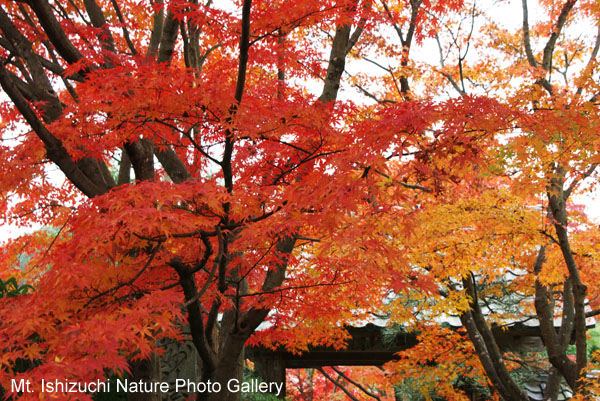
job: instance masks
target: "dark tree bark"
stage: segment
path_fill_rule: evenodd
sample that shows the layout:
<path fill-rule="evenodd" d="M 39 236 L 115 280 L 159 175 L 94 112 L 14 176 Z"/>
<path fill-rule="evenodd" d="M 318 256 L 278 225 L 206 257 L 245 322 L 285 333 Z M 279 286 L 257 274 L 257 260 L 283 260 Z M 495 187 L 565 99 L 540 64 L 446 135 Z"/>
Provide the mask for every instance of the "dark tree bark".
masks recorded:
<path fill-rule="evenodd" d="M 0 7 L 0 45 L 13 56 L 24 60 L 28 81 L 24 81 L 6 69 L 4 62 L 0 64 L 0 83 L 4 91 L 45 146 L 47 156 L 84 195 L 93 197 L 104 194 L 117 184 L 112 177 L 105 163 L 92 158 L 73 159 L 59 139 L 46 126 L 62 117 L 63 107 L 52 85 L 49 73 L 57 74 L 68 85 L 69 80 L 83 81 L 88 71 L 84 69 L 68 77 L 64 76 L 59 65 L 34 52 L 32 44 L 15 26 L 6 11 Z M 26 14 L 31 10 L 39 22 L 40 27 L 47 36 L 51 49 L 67 64 L 73 64 L 81 60 L 82 55 L 68 37 L 47 0 L 32 0 L 25 2 L 28 6 L 20 8 L 26 19 L 30 17 Z M 130 182 L 129 171 L 132 166 L 137 180 L 150 180 L 154 178 L 153 146 L 148 140 L 125 144 L 120 167 L 118 183 L 122 184 Z M 158 48 L 157 42 L 161 44 L 161 57 L 166 61 L 166 54 L 170 55 L 175 42 L 177 30 L 172 29 L 172 17 L 166 24 L 162 23 L 162 10 L 155 19 L 154 33 L 148 51 L 150 55 Z M 94 0 L 84 0 L 84 7 L 92 24 L 103 32 L 98 36 L 103 47 L 109 54 L 115 52 L 114 43 L 111 33 L 107 28 L 103 10 Z M 190 177 L 182 162 L 175 156 L 173 151 L 168 148 L 157 155 L 174 182 L 181 182 Z M 135 379 L 158 381 L 158 363 L 155 357 L 133 363 L 132 370 Z M 32 108 L 29 102 L 42 102 L 43 120 Z M 140 394 L 136 400 L 156 400 L 158 396 L 150 394 L 145 396 Z M 111 68 L 110 56 L 109 56 L 100 68 Z M 74 89 L 68 86 L 72 94 L 76 96 Z"/>
<path fill-rule="evenodd" d="M 564 190 L 564 181 L 565 171 L 561 166 L 557 165 L 552 173 L 547 195 L 549 203 L 549 209 L 561 252 L 569 274 L 568 280 L 564 283 L 563 298 L 563 320 L 561 329 L 557 336 L 553 326 L 554 311 L 551 306 L 554 300 L 551 292 L 538 281 L 536 281 L 536 295 L 535 304 L 537 313 L 539 317 L 543 340 L 548 352 L 549 360 L 556 370 L 560 372 L 574 392 L 579 392 L 579 381 L 583 376 L 587 361 L 587 349 L 585 299 L 587 288 L 582 282 L 574 256 L 570 246 L 567 228 L 568 222 L 566 207 L 569 192 Z M 575 333 L 576 361 L 572 362 L 565 353 L 573 328 Z M 543 250 L 538 256 L 540 266 L 536 260 L 536 273 L 540 273 L 543 260 Z"/>
<path fill-rule="evenodd" d="M 528 401 L 527 395 L 522 391 L 518 387 L 510 375 L 504 361 L 504 359 L 491 330 L 485 319 L 478 302 L 478 297 L 473 276 L 463 279 L 463 287 L 470 299 L 470 309 L 466 311 L 460 316 L 461 322 L 465 328 L 488 377 L 492 384 L 494 390 L 506 401 Z"/>
<path fill-rule="evenodd" d="M 554 326 L 555 301 L 551 288 L 546 287 L 537 279 L 535 286 L 535 306 L 540 325 L 541 335 L 548 352 L 548 358 L 553 367 L 548 378 L 547 386 L 548 390 L 544 396 L 546 400 L 556 399 L 562 375 L 574 392 L 580 391 L 579 380 L 587 363 L 585 297 L 588 289 L 581 281 L 579 270 L 569 243 L 567 210 L 566 206 L 568 198 L 577 180 L 572 183 L 570 187 L 565 189 L 566 167 L 556 163 L 550 169 L 548 174 L 549 182 L 547 193 L 549 210 L 548 217 L 552 220 L 558 242 L 569 276 L 563 285 L 562 298 L 562 322 L 558 334 Z M 523 44 L 528 63 L 533 67 L 540 68 L 550 74 L 552 69 L 552 56 L 559 36 L 575 4 L 574 0 L 567 0 L 563 5 L 543 50 L 541 63 L 536 59 L 531 46 L 527 0 L 522 0 L 523 20 Z M 573 332 L 575 333 L 576 361 L 572 362 L 565 353 Z M 545 258 L 545 246 L 540 249 L 534 267 L 536 275 L 540 274 Z M 553 86 L 546 77 L 541 77 L 535 82 L 553 97 Z M 600 37 L 598 34 L 595 47 L 592 51 L 590 62 L 597 56 Z M 585 175 L 591 174 L 597 166 L 593 164 Z M 534 101 L 533 108 L 537 111 L 537 105 Z"/>
<path fill-rule="evenodd" d="M 49 127 L 51 123 L 63 117 L 63 106 L 53 87 L 58 77 L 65 82 L 73 98 L 77 98 L 76 85 L 69 86 L 69 82 L 85 82 L 91 70 L 112 68 L 118 58 L 117 45 L 108 26 L 105 12 L 95 0 L 84 0 L 80 16 L 94 28 L 105 58 L 97 65 L 84 67 L 70 76 L 63 76 L 61 65 L 72 65 L 81 61 L 83 56 L 62 26 L 49 0 L 28 0 L 23 2 L 22 12 L 35 14 L 52 54 L 60 58 L 60 63 L 48 60 L 35 52 L 33 44 L 16 27 L 5 6 L 0 6 L 0 46 L 13 57 L 23 63 L 26 77 L 21 78 L 0 62 L 0 84 L 24 118 L 45 146 L 48 157 L 82 193 L 91 198 L 108 193 L 115 186 L 130 183 L 132 169 L 136 181 L 147 181 L 156 179 L 155 156 L 173 182 L 180 183 L 193 179 L 185 164 L 170 147 L 156 146 L 148 139 L 140 138 L 123 144 L 117 182 L 111 177 L 108 167 L 104 162 L 91 158 L 74 159 Z M 243 307 L 247 286 L 243 277 L 237 277 L 229 263 L 234 256 L 229 251 L 236 239 L 235 229 L 222 234 L 217 226 L 219 244 L 218 249 L 213 249 L 205 236 L 201 238 L 207 250 L 201 261 L 191 264 L 174 259 L 168 263 L 177 273 L 184 296 L 193 343 L 202 361 L 202 380 L 220 383 L 224 391 L 230 378 L 241 379 L 245 343 L 271 310 L 264 308 Z M 181 24 L 176 15 L 167 8 L 155 11 L 151 36 L 145 52 L 147 62 L 169 63 L 172 58 L 180 31 L 183 38 L 188 66 L 200 69 L 204 59 L 217 45 L 200 56 L 198 47 L 200 31 L 191 21 L 187 26 Z M 360 36 L 362 26 L 351 35 L 351 26 L 345 25 L 337 27 L 329 58 L 327 71 L 319 103 L 333 103 L 337 98 L 347 55 Z M 246 88 L 246 74 L 251 33 L 251 0 L 243 1 L 239 52 L 239 64 L 234 96 L 236 103 L 230 106 L 230 119 L 234 116 Z M 195 274 L 211 259 L 209 284 L 213 279 L 218 283 L 218 289 L 223 295 L 236 286 L 235 310 L 225 311 L 223 319 L 219 321 L 221 302 L 216 300 L 205 309 L 199 299 L 208 286 L 197 288 Z M 264 292 L 276 291 L 283 283 L 289 258 L 296 244 L 295 233 L 281 233 L 274 246 L 282 261 L 269 270 L 261 287 Z M 232 157 L 236 145 L 235 136 L 232 132 L 225 139 L 223 159 L 218 162 L 223 174 L 226 188 L 231 194 L 235 193 Z M 147 360 L 132 363 L 132 372 L 136 380 L 153 381 L 157 379 L 157 358 L 153 357 Z M 219 394 L 199 393 L 198 400 L 235 401 L 240 394 L 225 391 Z M 239 222 L 232 221 L 228 204 L 223 204 L 224 215 L 219 226 L 228 227 L 234 226 Z M 31 102 L 42 102 L 43 119 L 31 106 Z M 132 54 L 138 53 L 130 37 L 126 45 Z M 122 22 L 118 2 L 112 1 L 113 10 Z M 156 396 L 149 394 L 136 400 L 154 400 Z M 343 12 L 355 12 L 357 0 L 352 9 Z"/>
<path fill-rule="evenodd" d="M 219 383 L 224 391 L 219 394 L 198 394 L 197 401 L 235 401 L 239 399 L 240 394 L 226 391 L 228 381 L 233 377 L 241 380 L 243 354 L 246 341 L 262 321 L 267 317 L 269 309 L 251 309 L 244 311 L 242 307 L 244 293 L 243 287 L 234 301 L 238 309 L 226 311 L 220 324 L 216 321 L 220 303 L 215 301 L 208 312 L 206 325 L 202 321 L 202 315 L 196 300 L 188 306 L 188 317 L 195 345 L 203 362 L 203 379 Z M 349 25 L 337 28 L 333 42 L 328 67 L 328 71 L 319 101 L 326 103 L 336 100 L 347 54 L 350 32 Z M 279 287 L 283 283 L 287 266 L 287 260 L 295 247 L 295 235 L 291 234 L 278 240 L 275 247 L 281 257 L 282 261 L 276 268 L 269 271 L 262 287 L 262 291 L 270 291 Z M 245 77 L 248 59 L 247 57 L 250 28 L 250 1 L 246 0 L 243 5 L 238 78 L 234 97 L 238 102 L 242 101 L 245 84 Z M 219 290 L 224 293 L 228 289 L 225 278 L 228 257 L 227 252 L 228 244 L 235 240 L 234 236 L 224 236 L 222 248 L 217 258 Z M 234 191 L 232 176 L 231 155 L 235 144 L 231 136 L 227 141 L 221 165 L 224 173 L 225 185 L 230 192 Z M 177 268 L 187 301 L 198 299 L 198 291 L 193 282 L 193 274 L 185 276 L 180 273 L 182 267 Z M 217 330 L 218 341 L 213 341 L 213 330 Z M 231 109 L 235 114 L 236 104 Z M 226 223 L 232 223 L 225 217 Z"/>

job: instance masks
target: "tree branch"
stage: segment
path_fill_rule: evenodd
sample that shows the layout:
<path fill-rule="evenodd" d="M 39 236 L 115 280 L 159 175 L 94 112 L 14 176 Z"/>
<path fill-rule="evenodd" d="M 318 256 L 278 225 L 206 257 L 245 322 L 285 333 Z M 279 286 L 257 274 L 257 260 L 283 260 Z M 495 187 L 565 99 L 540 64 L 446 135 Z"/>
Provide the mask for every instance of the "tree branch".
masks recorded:
<path fill-rule="evenodd" d="M 527 5 L 528 0 L 522 0 L 523 22 L 523 39 L 525 50 L 526 56 L 529 63 L 531 67 L 537 67 L 537 63 L 533 54 L 531 46 L 530 32 L 528 18 L 528 3 Z"/>
<path fill-rule="evenodd" d="M 30 0 L 28 3 L 36 15 L 44 31 L 60 56 L 69 64 L 74 64 L 82 58 L 82 55 L 68 38 L 61 25 L 56 18 L 47 0 Z"/>
<path fill-rule="evenodd" d="M 239 49 L 240 54 L 239 57 L 238 72 L 235 92 L 234 97 L 239 104 L 241 102 L 245 86 L 246 74 L 248 59 L 249 42 L 250 32 L 250 22 L 251 0 L 244 0 L 242 8 L 242 22 Z"/>
<path fill-rule="evenodd" d="M 351 393 L 342 385 L 341 385 L 336 381 L 329 375 L 320 367 L 316 369 L 327 379 L 333 383 L 338 387 L 353 401 L 361 401 L 357 398 Z"/>
<path fill-rule="evenodd" d="M 379 401 L 381 401 L 381 398 L 375 394 L 366 389 L 366 388 L 359 383 L 351 379 L 341 371 L 335 367 L 333 366 L 332 365 L 332 369 L 347 381 L 352 384 L 358 388 L 363 392 L 370 397 L 375 399 Z"/>
<path fill-rule="evenodd" d="M 551 67 L 552 56 L 556 42 L 558 38 L 560 33 L 566 22 L 568 15 L 575 4 L 577 0 L 567 0 L 562 9 L 557 20 L 555 27 L 552 32 L 549 39 L 544 48 L 543 53 L 542 69 L 549 72 Z"/>
<path fill-rule="evenodd" d="M 163 27 L 160 37 L 160 43 L 158 51 L 158 63 L 170 62 L 171 60 L 174 49 L 179 27 L 179 23 L 171 11 L 168 11 L 163 25 L 160 23 L 161 15 L 155 15 L 155 24 L 154 28 L 157 29 L 161 26 Z M 152 47 L 149 47 L 148 54 L 153 55 Z M 150 46 L 155 44 L 151 41 Z M 152 37 L 154 38 L 154 29 Z"/>
<path fill-rule="evenodd" d="M 351 28 L 349 24 L 337 27 L 330 53 L 327 71 L 323 88 L 321 95 L 319 97 L 319 101 L 323 103 L 328 103 L 336 101 L 340 85 L 341 78 L 345 68 L 345 60 L 348 53 L 351 49 L 349 46 L 350 40 L 350 34 Z M 359 0 L 355 0 L 354 5 L 354 9 L 358 1 Z"/>
<path fill-rule="evenodd" d="M 82 159 L 76 163 L 72 159 L 60 141 L 51 134 L 39 118 L 16 86 L 2 63 L 0 63 L 0 83 L 3 89 L 31 127 L 44 143 L 48 158 L 57 165 L 72 183 L 88 197 L 93 197 L 105 193 L 109 188 L 105 186 L 100 186 L 103 181 L 98 181 L 92 180 L 80 169 L 80 165 L 86 160 Z"/>
<path fill-rule="evenodd" d="M 130 50 L 134 56 L 138 54 L 137 50 L 130 37 L 127 29 L 126 24 L 117 2 L 116 0 L 111 0 L 111 4 L 112 4 L 116 14 L 122 26 L 122 30 L 124 38 Z"/>
<path fill-rule="evenodd" d="M 470 312 L 472 317 L 473 323 L 480 334 L 497 376 L 501 382 L 503 391 L 502 396 L 508 401 L 527 401 L 528 397 L 518 387 L 510 375 L 506 366 L 502 355 L 492 332 L 487 323 L 479 305 L 475 282 L 473 274 L 468 277 L 463 279 L 463 286 L 470 298 Z"/>

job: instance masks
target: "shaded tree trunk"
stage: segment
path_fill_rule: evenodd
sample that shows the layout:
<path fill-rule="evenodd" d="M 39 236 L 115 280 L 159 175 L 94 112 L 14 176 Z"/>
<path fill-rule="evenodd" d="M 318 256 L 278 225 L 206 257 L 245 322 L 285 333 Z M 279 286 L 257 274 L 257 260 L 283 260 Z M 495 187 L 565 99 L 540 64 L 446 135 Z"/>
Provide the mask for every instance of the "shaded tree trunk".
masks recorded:
<path fill-rule="evenodd" d="M 510 375 L 505 363 L 501 352 L 494 336 L 489 326 L 486 321 L 479 304 L 475 281 L 473 275 L 463 279 L 463 286 L 464 290 L 470 299 L 470 309 L 461 314 L 460 319 L 467 332 L 485 371 L 492 384 L 493 390 L 497 392 L 505 401 L 528 401 L 528 397 L 517 385 Z"/>
<path fill-rule="evenodd" d="M 149 358 L 130 362 L 132 381 L 141 381 L 144 383 L 152 383 L 161 381 L 159 360 L 155 353 Z M 162 401 L 162 393 L 127 392 L 127 397 L 128 401 Z"/>

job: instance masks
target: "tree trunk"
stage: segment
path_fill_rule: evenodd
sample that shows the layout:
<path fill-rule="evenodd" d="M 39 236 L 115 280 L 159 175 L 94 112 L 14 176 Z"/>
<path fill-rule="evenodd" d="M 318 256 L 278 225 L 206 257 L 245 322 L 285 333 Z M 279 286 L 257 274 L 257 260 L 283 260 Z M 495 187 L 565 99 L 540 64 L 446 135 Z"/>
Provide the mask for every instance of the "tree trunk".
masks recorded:
<path fill-rule="evenodd" d="M 466 292 L 470 299 L 470 309 L 464 312 L 460 317 L 461 321 L 467 332 L 485 371 L 492 384 L 494 390 L 498 392 L 505 401 L 529 401 L 527 395 L 523 393 L 516 384 L 510 375 L 507 368 L 494 336 L 485 319 L 478 302 L 478 297 L 473 276 L 463 279 L 463 285 Z"/>
<path fill-rule="evenodd" d="M 134 361 L 130 362 L 132 381 L 147 383 L 151 383 L 161 381 L 159 361 L 157 356 L 154 353 L 150 358 L 142 360 Z M 162 401 L 162 393 L 128 392 L 128 401 Z"/>
<path fill-rule="evenodd" d="M 256 358 L 254 361 L 254 367 L 255 371 L 262 380 L 267 383 L 277 383 L 282 386 L 282 390 L 278 395 L 276 392 L 270 391 L 270 393 L 281 399 L 285 399 L 286 391 L 285 393 L 286 374 L 285 361 L 275 352 L 273 358 Z M 312 401 L 312 376 L 315 369 L 305 369 L 306 375 L 306 380 L 309 388 L 306 397 L 306 401 Z"/>

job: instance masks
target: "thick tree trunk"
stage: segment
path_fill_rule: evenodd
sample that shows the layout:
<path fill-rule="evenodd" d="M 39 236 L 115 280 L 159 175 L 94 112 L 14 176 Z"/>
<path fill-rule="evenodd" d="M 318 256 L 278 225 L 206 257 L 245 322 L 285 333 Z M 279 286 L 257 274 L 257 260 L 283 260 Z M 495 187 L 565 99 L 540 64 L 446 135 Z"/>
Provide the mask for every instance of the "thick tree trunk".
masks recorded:
<path fill-rule="evenodd" d="M 160 372 L 160 366 L 158 358 L 154 353 L 150 358 L 142 360 L 134 361 L 130 362 L 132 381 L 141 381 L 144 383 L 151 383 L 161 381 Z M 128 392 L 128 401 L 162 401 L 162 393 Z"/>
<path fill-rule="evenodd" d="M 221 393 L 198 394 L 197 401 L 239 401 L 241 397 L 241 392 L 240 387 L 243 377 L 244 347 L 246 339 L 245 336 L 230 334 L 225 342 L 224 350 L 228 351 L 219 359 L 214 372 L 212 381 L 220 384 Z"/>
<path fill-rule="evenodd" d="M 276 383 L 280 385 L 282 390 L 281 392 L 271 391 L 270 393 L 281 399 L 285 399 L 286 391 L 285 392 L 286 374 L 285 361 L 275 353 L 273 358 L 258 358 L 254 359 L 254 369 L 258 376 L 266 383 Z M 306 375 L 306 380 L 309 388 L 308 392 L 305 396 L 306 401 L 312 401 L 312 376 L 314 372 L 314 369 L 305 369 Z"/>
<path fill-rule="evenodd" d="M 471 276 L 463 280 L 463 285 L 467 295 L 471 298 L 470 305 L 470 310 L 465 311 L 460 317 L 462 323 L 465 328 L 488 377 L 490 380 L 495 391 L 499 393 L 504 400 L 509 401 L 528 401 L 527 395 L 522 391 L 518 387 L 510 375 L 496 341 L 491 330 L 486 322 L 478 302 L 478 298 L 473 277 Z"/>
<path fill-rule="evenodd" d="M 188 317 L 195 345 L 203 362 L 202 380 L 220 384 L 220 392 L 197 393 L 197 401 L 239 401 L 241 393 L 227 384 L 242 383 L 244 344 L 269 313 L 268 309 L 243 308 L 243 293 L 234 297 L 235 310 L 226 311 L 220 324 L 216 323 L 217 313 L 221 307 L 221 301 L 215 300 L 207 312 L 199 303 L 199 291 L 195 283 L 195 270 L 176 261 L 170 264 L 178 272 L 188 308 Z M 344 69 L 346 56 L 360 34 L 355 35 L 354 42 L 349 43 L 351 29 L 349 25 L 337 27 L 331 50 L 326 78 L 319 101 L 323 103 L 335 102 L 338 94 L 340 82 Z M 280 287 L 284 280 L 287 267 L 287 260 L 293 251 L 296 239 L 293 233 L 276 240 L 276 250 L 282 258 L 278 265 L 268 269 L 261 291 L 268 292 Z M 229 244 L 236 240 L 233 235 L 219 235 L 219 250 L 214 262 L 218 291 L 225 295 L 229 285 L 238 279 L 236 270 L 226 271 L 232 256 L 228 254 Z M 240 41 L 240 56 L 235 96 L 236 102 L 241 102 L 244 89 L 249 45 L 251 0 L 244 0 L 242 10 L 242 23 Z M 224 177 L 225 185 L 229 192 L 234 192 L 231 167 L 231 157 L 234 145 L 234 140 L 230 136 L 226 141 L 221 165 Z M 219 341 L 213 341 L 213 328 L 219 326 Z M 229 204 L 226 204 L 224 222 L 229 223 Z M 235 114 L 236 105 L 230 109 Z"/>
<path fill-rule="evenodd" d="M 544 390 L 543 401 L 558 401 L 558 395 L 560 390 L 560 386 L 562 377 L 559 372 L 556 368 L 552 367 L 550 373 L 546 382 L 546 386 Z"/>
<path fill-rule="evenodd" d="M 563 259 L 569 273 L 569 277 L 564 289 L 563 310 L 563 327 L 567 322 L 570 326 L 568 332 L 561 328 L 561 338 L 556 335 L 552 322 L 554 315 L 553 310 L 550 306 L 552 296 L 548 289 L 536 281 L 536 309 L 540 318 L 540 325 L 544 342 L 548 350 L 548 357 L 553 366 L 563 375 L 575 394 L 581 390 L 579 380 L 584 374 L 584 370 L 587 365 L 587 349 L 585 303 L 587 288 L 582 282 L 577 264 L 570 246 L 568 231 L 568 223 L 566 203 L 571 190 L 564 190 L 565 170 L 561 165 L 556 165 L 552 173 L 547 193 L 549 209 L 554 222 L 554 227 Z M 572 328 L 575 328 L 576 362 L 574 363 L 567 357 L 565 338 L 570 339 Z M 541 266 L 536 266 L 536 273 L 541 272 Z"/>
<path fill-rule="evenodd" d="M 268 383 L 277 383 L 280 387 L 277 388 L 273 387 L 270 393 L 280 399 L 285 399 L 285 362 L 281 356 L 276 353 L 274 353 L 272 358 L 254 358 L 254 370 L 263 382 Z M 309 388 L 308 393 L 304 395 L 306 401 L 312 401 L 312 376 L 315 369 L 305 369 L 306 375 L 306 380 Z M 276 391 L 281 388 L 280 392 Z"/>

